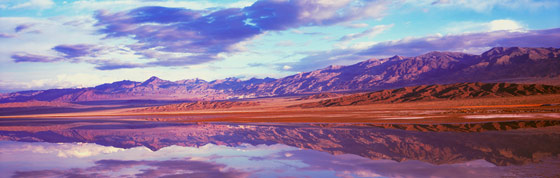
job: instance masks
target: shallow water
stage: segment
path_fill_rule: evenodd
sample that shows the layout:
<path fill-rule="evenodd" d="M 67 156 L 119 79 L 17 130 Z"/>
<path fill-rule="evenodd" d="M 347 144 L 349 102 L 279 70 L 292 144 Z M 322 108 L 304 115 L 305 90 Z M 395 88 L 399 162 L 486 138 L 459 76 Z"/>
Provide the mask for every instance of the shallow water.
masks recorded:
<path fill-rule="evenodd" d="M 117 177 L 121 176 L 158 177 L 168 176 L 189 177 L 380 177 L 550 177 L 560 176 L 560 126 L 554 126 L 501 131 L 468 132 L 452 131 L 457 126 L 445 125 L 447 132 L 424 132 L 411 130 L 382 128 L 374 125 L 324 124 L 272 124 L 190 123 L 171 123 L 125 120 L 113 120 L 93 119 L 74 120 L 62 119 L 0 119 L 0 172 L 2 177 L 72 177 L 76 176 L 97 177 Z"/>

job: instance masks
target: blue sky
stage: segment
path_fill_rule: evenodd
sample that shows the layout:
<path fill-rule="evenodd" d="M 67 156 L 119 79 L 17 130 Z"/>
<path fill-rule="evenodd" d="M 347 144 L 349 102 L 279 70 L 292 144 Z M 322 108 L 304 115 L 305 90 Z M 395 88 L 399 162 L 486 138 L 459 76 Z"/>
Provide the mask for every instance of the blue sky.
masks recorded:
<path fill-rule="evenodd" d="M 233 77 L 248 79 L 252 77 L 271 77 L 276 78 L 326 67 L 330 65 L 346 65 L 372 58 L 381 58 L 396 55 L 413 56 L 432 51 L 455 51 L 477 54 L 496 46 L 560 47 L 560 2 L 556 0 L 431 0 L 422 1 L 404 0 L 397 1 L 373 0 L 311 0 L 289 1 L 280 0 L 264 1 L 178 1 L 153 0 L 97 1 L 93 0 L 59 1 L 46 0 L 12 1 L 0 0 L 0 92 L 36 89 L 80 87 L 87 87 L 120 80 L 144 81 L 152 75 L 169 80 L 196 78 L 211 80 Z"/>

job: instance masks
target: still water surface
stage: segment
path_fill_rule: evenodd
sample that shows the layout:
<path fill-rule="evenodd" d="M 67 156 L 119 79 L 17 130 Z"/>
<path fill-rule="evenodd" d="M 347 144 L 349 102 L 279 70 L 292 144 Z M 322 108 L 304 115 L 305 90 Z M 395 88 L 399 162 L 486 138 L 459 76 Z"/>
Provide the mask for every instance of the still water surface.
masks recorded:
<path fill-rule="evenodd" d="M 430 129 L 424 128 L 370 125 L 318 124 L 270 124 L 194 123 L 170 123 L 124 120 L 105 120 L 89 119 L 83 120 L 51 119 L 1 119 L 0 124 L 0 172 L 2 177 L 307 177 L 517 177 L 554 177 L 560 175 L 560 126 L 541 127 L 542 123 L 524 123 L 515 125 L 532 125 L 536 127 L 503 131 L 488 129 L 470 131 L 463 126 L 449 125 L 434 126 Z M 485 128 L 475 125 L 469 126 Z"/>

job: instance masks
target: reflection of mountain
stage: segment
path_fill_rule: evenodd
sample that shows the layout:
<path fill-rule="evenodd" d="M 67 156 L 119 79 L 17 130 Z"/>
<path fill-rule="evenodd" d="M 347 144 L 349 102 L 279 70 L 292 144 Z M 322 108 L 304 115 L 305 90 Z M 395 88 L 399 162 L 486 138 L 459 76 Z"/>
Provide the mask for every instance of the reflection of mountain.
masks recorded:
<path fill-rule="evenodd" d="M 56 89 L 36 91 L 25 91 L 6 94 L 0 94 L 0 102 L 48 101 L 78 102 L 100 100 L 153 99 L 217 99 L 240 98 L 263 96 L 270 96 L 339 91 L 352 91 L 373 90 L 430 84 L 440 84 L 466 82 L 522 82 L 558 84 L 560 72 L 560 49 L 554 48 L 524 48 L 514 47 L 508 48 L 496 47 L 480 55 L 475 55 L 453 52 L 432 52 L 414 57 L 395 56 L 390 58 L 380 59 L 372 59 L 347 66 L 333 66 L 309 72 L 304 72 L 278 79 L 270 79 L 272 78 L 243 80 L 232 78 L 210 81 L 195 79 L 176 81 L 168 81 L 153 77 L 143 82 L 121 81 L 89 88 L 67 89 Z"/>
<path fill-rule="evenodd" d="M 173 104 L 167 105 L 150 107 L 139 109 L 134 110 L 134 112 L 159 112 L 180 111 L 198 110 L 213 109 L 222 109 L 239 107 L 243 107 L 256 106 L 260 103 L 257 102 L 245 101 L 197 101 L 196 102 L 188 103 Z"/>
<path fill-rule="evenodd" d="M 16 141 L 71 142 L 90 142 L 102 145 L 126 148 L 145 146 L 153 150 L 157 150 L 171 145 L 188 146 L 201 146 L 210 143 L 221 145 L 236 146 L 242 143 L 259 144 L 270 144 L 279 143 L 291 146 L 327 152 L 333 154 L 353 154 L 374 159 L 389 159 L 398 161 L 411 160 L 418 160 L 435 164 L 456 163 L 480 159 L 484 159 L 497 165 L 525 164 L 531 162 L 537 162 L 547 156 L 554 156 L 560 154 L 560 134 L 558 126 L 539 129 L 525 130 L 473 132 L 423 132 L 402 130 L 402 128 L 394 125 L 379 126 L 375 127 L 368 126 L 332 125 L 301 125 L 297 126 L 273 125 L 213 124 L 176 124 L 140 122 L 136 123 L 100 124 L 91 123 L 87 125 L 76 126 L 70 129 L 57 129 L 50 131 L 34 131 L 33 127 L 23 131 L 0 131 L 0 139 Z M 515 125 L 522 127 L 538 127 L 554 125 L 560 125 L 560 121 L 520 121 L 515 123 L 491 124 L 495 126 L 471 124 L 467 127 L 485 128 L 489 130 L 506 129 Z M 458 124 L 449 124 L 440 126 L 426 127 L 415 127 L 434 130 L 452 131 L 456 128 L 464 128 L 468 126 Z M 400 128 L 401 129 L 387 129 L 378 127 Z M 42 120 L 41 124 L 48 123 Z"/>

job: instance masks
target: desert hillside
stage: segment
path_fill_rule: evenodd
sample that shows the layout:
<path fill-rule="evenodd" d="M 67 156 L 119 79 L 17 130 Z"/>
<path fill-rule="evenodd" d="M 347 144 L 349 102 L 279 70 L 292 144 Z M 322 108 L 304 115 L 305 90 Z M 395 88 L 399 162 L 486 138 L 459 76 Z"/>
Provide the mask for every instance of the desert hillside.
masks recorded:
<path fill-rule="evenodd" d="M 150 107 L 139 109 L 133 110 L 133 112 L 170 112 L 183 111 L 200 110 L 223 109 L 233 108 L 237 107 L 241 107 L 256 106 L 260 104 L 258 102 L 246 101 L 199 101 L 195 102 L 174 104 L 159 106 Z"/>
<path fill-rule="evenodd" d="M 306 103 L 293 106 L 296 107 L 308 108 L 321 107 L 339 106 L 360 105 L 379 103 L 398 103 L 416 101 L 450 100 L 458 99 L 479 98 L 507 97 L 512 96 L 525 96 L 551 94 L 560 94 L 560 87 L 558 86 L 531 84 L 494 83 L 478 83 L 464 83 L 441 85 L 425 85 L 378 91 L 374 92 L 358 94 L 331 99 L 324 100 L 317 102 Z"/>

